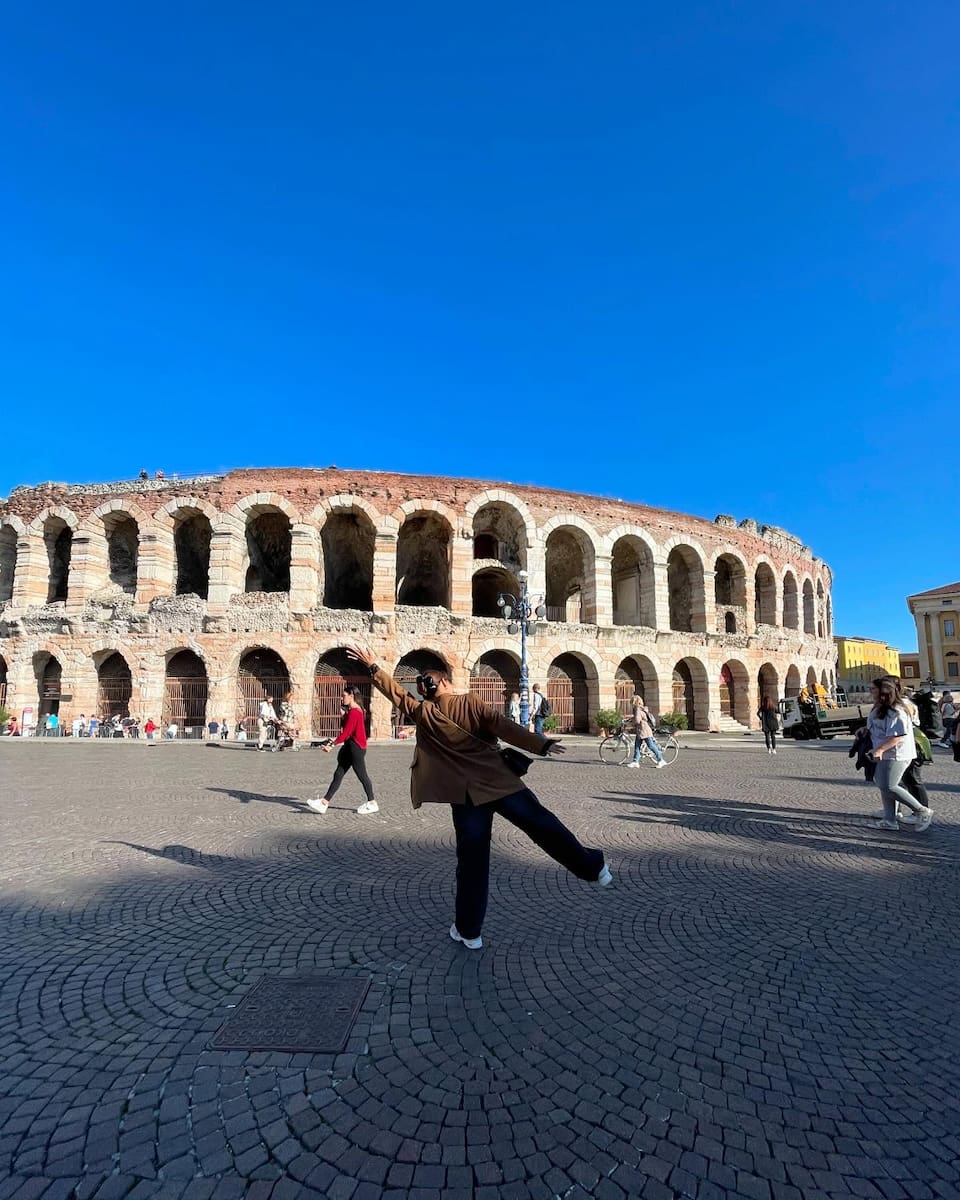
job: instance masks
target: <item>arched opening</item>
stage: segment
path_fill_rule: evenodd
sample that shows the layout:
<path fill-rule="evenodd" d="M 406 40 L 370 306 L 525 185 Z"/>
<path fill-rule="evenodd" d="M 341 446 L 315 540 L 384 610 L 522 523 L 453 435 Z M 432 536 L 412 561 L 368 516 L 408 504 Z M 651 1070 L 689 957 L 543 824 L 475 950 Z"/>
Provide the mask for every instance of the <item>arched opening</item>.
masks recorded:
<path fill-rule="evenodd" d="M 788 571 L 784 574 L 783 587 L 783 624 L 784 628 L 799 630 L 798 592 L 797 583 L 792 572 Z"/>
<path fill-rule="evenodd" d="M 336 737 L 341 729 L 341 705 L 344 686 L 353 686 L 359 689 L 365 713 L 365 722 L 368 735 L 370 728 L 372 685 L 369 673 L 358 674 L 358 664 L 349 658 L 345 650 L 340 647 L 323 652 L 319 657 L 315 668 L 312 725 L 314 737 Z"/>
<path fill-rule="evenodd" d="M 172 724 L 176 725 L 179 732 L 185 736 L 204 737 L 209 686 L 205 663 L 193 650 L 181 649 L 170 656 L 165 666 L 164 697 L 162 716 L 162 726 L 164 730 Z"/>
<path fill-rule="evenodd" d="M 776 582 L 773 570 L 767 563 L 761 563 L 757 568 L 755 575 L 755 623 L 776 626 Z"/>
<path fill-rule="evenodd" d="M 480 657 L 472 669 L 470 675 L 469 690 L 489 705 L 502 713 L 506 713 L 509 699 L 513 692 L 520 692 L 520 671 L 519 664 L 515 657 L 506 651 L 495 650 L 486 653 Z"/>
<path fill-rule="evenodd" d="M 48 564 L 48 580 L 47 603 L 66 600 L 68 595 L 70 565 L 72 550 L 72 532 L 68 525 L 60 518 L 51 515 L 44 523 L 43 534 Z"/>
<path fill-rule="evenodd" d="M 394 679 L 418 702 L 421 698 L 417 690 L 415 682 L 417 676 L 427 670 L 440 670 L 450 672 L 449 665 L 437 653 L 424 649 L 418 649 L 408 653 L 400 659 L 394 671 Z"/>
<path fill-rule="evenodd" d="M 816 695 L 817 682 L 818 682 L 815 668 L 809 667 L 806 676 L 806 688 L 812 697 Z"/>
<path fill-rule="evenodd" d="M 289 592 L 292 538 L 291 524 L 289 518 L 279 510 L 271 508 L 257 508 L 252 510 L 248 516 L 245 534 L 247 565 L 245 575 L 244 592 L 255 592 L 277 593 Z"/>
<path fill-rule="evenodd" d="M 635 694 L 640 696 L 651 711 L 658 714 L 660 710 L 659 684 L 654 666 L 650 660 L 642 656 L 630 656 L 621 661 L 615 673 L 615 689 L 617 708 L 622 715 L 629 716 L 632 710 L 632 699 Z"/>
<path fill-rule="evenodd" d="M 519 599 L 519 583 L 515 576 L 507 570 L 497 567 L 491 567 L 478 570 L 472 578 L 472 614 L 476 617 L 502 617 L 503 614 L 498 604 L 500 593 L 508 593 Z"/>
<path fill-rule="evenodd" d="M 552 531 L 547 538 L 545 553 L 547 621 L 582 623 L 589 619 L 588 596 L 592 596 L 592 586 L 594 559 L 592 546 L 583 531 L 573 527 L 564 527 Z"/>
<path fill-rule="evenodd" d="M 687 715 L 688 729 L 701 729 L 705 730 L 709 728 L 709 687 L 706 671 L 702 663 L 693 658 L 685 658 L 677 663 L 672 673 L 672 693 L 673 711 Z"/>
<path fill-rule="evenodd" d="M 17 557 L 17 532 L 12 526 L 5 524 L 0 527 L 0 604 L 10 601 L 13 596 Z"/>
<path fill-rule="evenodd" d="M 816 590 L 817 595 L 816 604 L 817 630 L 817 636 L 822 639 L 827 636 L 826 629 L 826 625 L 827 617 L 824 588 L 821 580 L 818 580 Z"/>
<path fill-rule="evenodd" d="M 627 535 L 618 539 L 614 545 L 611 560 L 611 572 L 613 596 L 613 625 L 632 625 L 656 628 L 655 605 L 655 590 L 652 553 L 644 541 L 633 535 Z"/>
<path fill-rule="evenodd" d="M 820 682 L 824 692 L 829 693 L 829 679 L 826 670 L 821 670 Z"/>
<path fill-rule="evenodd" d="M 51 713 L 59 714 L 62 685 L 62 668 L 58 659 L 46 652 L 34 656 L 34 665 L 38 686 L 38 728 L 42 728 L 42 720 Z"/>
<path fill-rule="evenodd" d="M 694 550 L 687 546 L 677 546 L 672 549 L 668 557 L 667 566 L 670 628 L 675 631 L 705 632 L 704 578 L 701 561 Z"/>
<path fill-rule="evenodd" d="M 447 521 L 435 512 L 420 512 L 407 517 L 401 528 L 397 543 L 396 598 L 398 604 L 413 606 L 450 608 L 450 564 L 452 531 Z"/>
<path fill-rule="evenodd" d="M 760 704 L 767 697 L 773 700 L 775 704 L 779 702 L 779 679 L 777 671 L 771 663 L 766 663 L 760 669 L 758 676 L 758 695 Z"/>
<path fill-rule="evenodd" d="M 177 511 L 174 520 L 174 546 L 176 570 L 175 590 L 177 595 L 195 595 L 207 600 L 209 588 L 209 573 L 212 532 L 210 521 L 203 512 L 190 508 L 184 508 Z"/>
<path fill-rule="evenodd" d="M 135 519 L 124 511 L 113 511 L 104 515 L 103 522 L 107 545 L 108 570 L 110 583 L 119 588 L 128 595 L 135 596 L 137 586 L 139 543 L 139 527 Z"/>
<path fill-rule="evenodd" d="M 580 659 L 571 653 L 565 653 L 555 658 L 548 669 L 547 696 L 554 714 L 559 718 L 558 733 L 589 732 L 589 689 L 586 668 Z"/>
<path fill-rule="evenodd" d="M 789 698 L 798 696 L 801 689 L 801 678 L 799 670 L 795 665 L 791 665 L 788 669 L 785 680 L 784 689 L 784 693 L 785 697 Z"/>
<path fill-rule="evenodd" d="M 373 610 L 373 578 L 376 531 L 371 519 L 361 510 L 335 511 L 327 519 L 321 532 L 324 576 L 324 606 L 333 609 L 352 609 L 368 612 Z"/>
<path fill-rule="evenodd" d="M 803 610 L 804 632 L 809 635 L 814 635 L 816 630 L 813 587 L 810 580 L 805 580 L 803 584 Z"/>
<path fill-rule="evenodd" d="M 130 668 L 124 657 L 119 652 L 109 652 L 97 666 L 98 687 L 97 702 L 97 714 L 102 721 L 116 716 L 125 717 L 130 715 L 129 709 L 132 692 L 132 678 Z"/>
<path fill-rule="evenodd" d="M 750 724 L 751 706 L 749 691 L 749 675 L 745 666 L 738 661 L 732 660 L 723 664 L 720 674 L 720 714 L 731 718 L 747 728 Z"/>
<path fill-rule="evenodd" d="M 730 554 L 723 554 L 716 559 L 714 587 L 717 629 L 727 633 L 736 633 L 738 628 L 745 629 L 746 621 L 746 573 L 744 565 L 738 558 Z"/>
<path fill-rule="evenodd" d="M 283 697 L 290 688 L 289 672 L 282 658 L 274 651 L 261 647 L 246 652 L 240 660 L 238 675 L 238 691 L 237 702 L 238 718 L 249 735 L 256 727 L 260 703 L 265 699 L 269 700 L 278 714 Z"/>
<path fill-rule="evenodd" d="M 527 534 L 525 524 L 520 514 L 512 505 L 498 501 L 485 503 L 476 513 L 473 520 L 473 556 L 475 560 L 495 560 L 513 573 L 526 568 L 527 554 Z"/>

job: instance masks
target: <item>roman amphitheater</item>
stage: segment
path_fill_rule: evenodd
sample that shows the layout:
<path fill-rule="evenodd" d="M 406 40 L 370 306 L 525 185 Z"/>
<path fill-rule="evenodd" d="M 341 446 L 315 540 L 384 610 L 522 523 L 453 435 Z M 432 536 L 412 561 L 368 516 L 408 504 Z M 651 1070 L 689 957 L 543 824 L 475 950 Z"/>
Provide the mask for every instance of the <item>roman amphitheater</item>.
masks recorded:
<path fill-rule="evenodd" d="M 407 681 L 427 665 L 446 664 L 459 687 L 474 689 L 499 707 L 519 683 L 519 636 L 510 634 L 497 603 L 501 593 L 517 594 L 519 572 L 527 571 L 531 596 L 546 609 L 528 639 L 531 682 L 544 684 L 564 732 L 588 732 L 598 709 L 627 708 L 635 690 L 657 711 L 683 711 L 698 731 L 754 726 L 760 692 L 788 695 L 813 682 L 834 686 L 830 569 L 797 539 L 780 529 L 720 515 L 713 522 L 655 508 L 528 486 L 333 469 L 242 470 L 188 479 L 139 479 L 111 484 L 19 486 L 0 507 L 0 693 L 10 711 L 34 719 L 58 710 L 63 726 L 79 715 L 122 713 L 176 723 L 184 736 L 200 736 L 205 720 L 251 721 L 264 693 L 277 697 L 291 686 L 302 735 L 336 730 L 340 686 L 355 673 L 343 651 L 352 641 L 368 644 L 382 664 Z M 373 736 L 390 736 L 390 707 L 376 694 L 370 711 Z"/>

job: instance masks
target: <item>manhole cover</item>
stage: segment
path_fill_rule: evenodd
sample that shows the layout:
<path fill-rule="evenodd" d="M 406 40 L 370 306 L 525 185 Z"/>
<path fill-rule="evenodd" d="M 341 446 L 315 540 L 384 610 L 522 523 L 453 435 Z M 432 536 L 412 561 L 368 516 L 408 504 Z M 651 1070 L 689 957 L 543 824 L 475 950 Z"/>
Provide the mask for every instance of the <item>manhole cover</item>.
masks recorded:
<path fill-rule="evenodd" d="M 260 980 L 216 1033 L 210 1043 L 211 1049 L 256 1051 L 267 1050 L 315 1053 L 340 1053 L 344 1049 L 369 986 L 369 978 L 313 977 L 266 977 Z"/>

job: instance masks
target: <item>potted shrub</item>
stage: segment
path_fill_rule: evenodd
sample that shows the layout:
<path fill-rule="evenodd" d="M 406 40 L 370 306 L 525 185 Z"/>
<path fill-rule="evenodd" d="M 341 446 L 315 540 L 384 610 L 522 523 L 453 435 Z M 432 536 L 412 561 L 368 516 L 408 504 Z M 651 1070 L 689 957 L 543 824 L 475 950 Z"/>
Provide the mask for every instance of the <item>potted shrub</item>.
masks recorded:
<path fill-rule="evenodd" d="M 624 717 L 618 710 L 612 709 L 601 709 L 595 715 L 594 719 L 599 731 L 600 735 L 605 736 L 620 728 L 624 721 Z"/>
<path fill-rule="evenodd" d="M 676 712 L 669 712 L 660 715 L 657 723 L 659 727 L 667 728 L 674 734 L 684 730 L 688 729 L 688 719 L 686 713 Z"/>
<path fill-rule="evenodd" d="M 554 733 L 559 730 L 560 722 L 559 716 L 556 713 L 552 713 L 544 719 L 543 726 L 544 731 L 550 733 Z"/>

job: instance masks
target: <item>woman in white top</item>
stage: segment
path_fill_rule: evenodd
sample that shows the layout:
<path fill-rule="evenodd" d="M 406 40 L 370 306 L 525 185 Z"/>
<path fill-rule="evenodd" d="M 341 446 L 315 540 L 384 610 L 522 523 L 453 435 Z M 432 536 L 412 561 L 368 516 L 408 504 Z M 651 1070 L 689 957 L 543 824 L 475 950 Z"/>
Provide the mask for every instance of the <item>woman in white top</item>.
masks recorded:
<path fill-rule="evenodd" d="M 875 680 L 871 687 L 874 705 L 869 715 L 867 725 L 872 745 L 871 756 L 877 763 L 875 781 L 881 793 L 884 816 L 875 823 L 880 829 L 899 830 L 897 815 L 898 805 L 902 805 L 916 815 L 915 831 L 922 832 L 928 829 L 932 820 L 932 810 L 920 804 L 902 785 L 903 775 L 916 756 L 916 747 L 911 717 L 904 706 L 897 681 L 889 676 Z"/>

